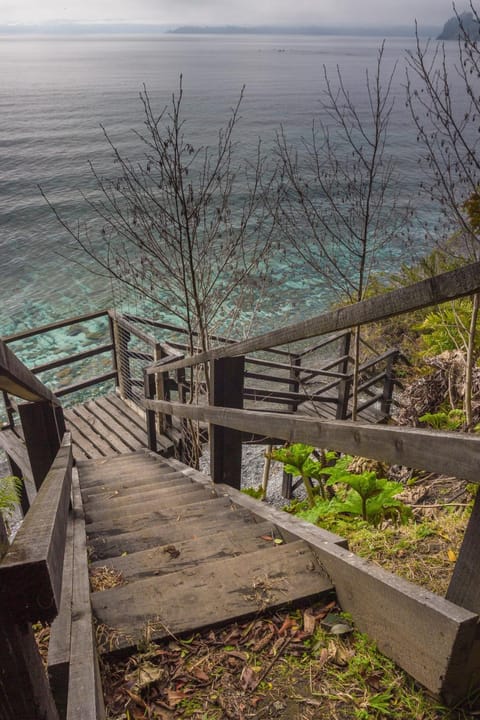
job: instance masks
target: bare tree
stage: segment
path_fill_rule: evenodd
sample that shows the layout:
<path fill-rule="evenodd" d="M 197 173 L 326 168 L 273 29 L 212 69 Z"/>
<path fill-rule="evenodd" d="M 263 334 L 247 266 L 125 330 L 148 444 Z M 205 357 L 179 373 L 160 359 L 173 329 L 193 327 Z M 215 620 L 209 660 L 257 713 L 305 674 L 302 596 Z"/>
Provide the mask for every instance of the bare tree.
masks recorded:
<path fill-rule="evenodd" d="M 123 155 L 108 132 L 103 129 L 118 169 L 115 177 L 104 178 L 91 163 L 97 194 L 83 196 L 93 217 L 93 232 L 88 225 L 73 226 L 56 212 L 57 217 L 79 247 L 92 258 L 106 278 L 113 278 L 150 301 L 160 310 L 176 317 L 188 330 L 190 353 L 198 347 L 203 351 L 208 349 L 213 330 L 237 319 L 242 308 L 250 308 L 257 302 L 264 280 L 275 219 L 271 214 L 271 201 L 267 207 L 266 196 L 274 192 L 275 169 L 269 170 L 259 142 L 250 161 L 238 159 L 238 148 L 233 139 L 243 95 L 243 90 L 224 127 L 218 130 L 216 145 L 195 147 L 187 138 L 183 107 L 183 90 L 181 77 L 179 92 L 173 95 L 170 105 L 157 114 L 146 89 L 140 95 L 144 113 L 144 131 L 135 133 L 144 152 L 142 161 L 134 163 Z"/>
<path fill-rule="evenodd" d="M 452 63 L 444 45 L 421 44 L 417 34 L 416 50 L 408 55 L 407 87 L 408 101 L 419 141 L 424 149 L 423 164 L 431 179 L 422 185 L 429 198 L 441 208 L 446 230 L 444 236 L 449 239 L 456 233 L 465 263 L 480 258 L 480 193 L 480 50 L 476 40 L 470 36 L 454 6 L 459 28 L 456 59 Z M 480 308 L 480 295 L 472 296 L 472 311 L 465 345 L 466 361 L 464 405 L 467 427 L 472 425 L 472 372 L 479 350 L 476 346 L 476 331 Z M 474 22 L 478 28 L 480 20 L 478 12 L 471 1 L 470 5 Z M 442 248 L 442 237 L 436 240 Z M 452 246 L 451 241 L 447 246 L 450 253 Z"/>
<path fill-rule="evenodd" d="M 286 237 L 306 264 L 325 279 L 337 300 L 359 301 L 364 298 L 371 272 L 378 264 L 380 251 L 394 241 L 398 243 L 408 212 L 407 208 L 399 206 L 395 190 L 396 176 L 393 158 L 388 152 L 389 125 L 394 104 L 391 91 L 394 70 L 383 79 L 382 66 L 384 47 L 383 43 L 378 53 L 374 76 L 366 71 L 367 112 L 363 113 L 356 107 L 338 66 L 334 83 L 324 67 L 325 92 L 322 102 L 320 120 L 313 124 L 310 139 L 304 139 L 300 152 L 292 149 L 283 130 L 278 134 L 277 145 L 283 168 L 283 191 L 279 217 Z M 352 419 L 356 419 L 358 395 L 360 344 L 360 328 L 355 328 Z"/>

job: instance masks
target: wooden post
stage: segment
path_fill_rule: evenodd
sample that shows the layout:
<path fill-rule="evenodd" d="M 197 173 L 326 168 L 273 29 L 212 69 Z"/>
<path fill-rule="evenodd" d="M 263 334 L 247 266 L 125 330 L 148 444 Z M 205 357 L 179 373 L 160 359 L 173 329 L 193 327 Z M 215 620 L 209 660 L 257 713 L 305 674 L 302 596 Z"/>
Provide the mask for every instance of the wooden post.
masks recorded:
<path fill-rule="evenodd" d="M 394 365 L 398 358 L 398 352 L 393 354 L 388 358 L 385 373 L 381 404 L 381 411 L 385 418 L 390 417 L 391 412 L 391 408 L 394 386 L 395 375 L 394 370 Z"/>
<path fill-rule="evenodd" d="M 466 609 L 476 613 L 480 613 L 480 566 L 479 562 L 480 550 L 480 491 L 476 496 L 473 509 L 466 530 L 460 551 L 446 595 L 446 599 Z"/>
<path fill-rule="evenodd" d="M 9 542 L 8 535 L 4 519 L 0 511 L 0 561 L 9 546 Z"/>
<path fill-rule="evenodd" d="M 32 470 L 33 479 L 38 490 L 47 474 L 58 451 L 65 431 L 65 422 L 61 406 L 54 406 L 49 401 L 19 404 L 19 411 L 27 450 Z"/>
<path fill-rule="evenodd" d="M 156 413 L 151 410 L 146 410 L 146 422 L 148 447 L 152 451 L 157 453 Z M 144 385 L 145 397 L 152 400 L 155 396 L 156 386 L 155 375 L 148 375 L 145 367 L 144 372 Z"/>
<path fill-rule="evenodd" d="M 1 660 L 0 677 L 0 720 L 58 720 L 58 714 L 48 682 L 46 673 L 41 660 L 31 626 L 27 623 L 17 624 L 7 611 L 0 607 L 0 656 Z"/>
<path fill-rule="evenodd" d="M 115 350 L 117 375 L 119 391 L 122 398 L 131 398 L 132 394 L 132 388 L 130 366 L 128 351 L 128 346 L 130 338 L 130 333 L 122 327 L 116 314 L 112 313 L 111 317 L 113 324 L 113 333 Z"/>
<path fill-rule="evenodd" d="M 342 420 L 347 418 L 350 390 L 352 381 L 350 377 L 341 380 L 338 387 L 336 419 Z M 340 345 L 340 354 L 343 359 L 338 364 L 338 372 L 348 375 L 350 345 L 351 343 L 351 332 L 347 332 L 342 339 Z"/>
<path fill-rule="evenodd" d="M 241 432 L 216 425 L 210 425 L 210 453 L 211 475 L 214 483 L 222 483 L 240 490 L 241 484 L 242 438 Z M 245 360 L 244 356 L 229 358 L 224 358 L 214 361 L 211 380 L 212 396 L 212 404 L 216 406 L 240 409 L 243 407 L 243 395 Z"/>
<path fill-rule="evenodd" d="M 293 353 L 290 356 L 290 360 L 291 366 L 289 374 L 289 378 L 296 382 L 289 384 L 289 390 L 295 393 L 299 393 L 300 387 L 300 372 L 299 368 L 301 364 L 301 356 Z M 292 488 L 293 479 L 292 475 L 283 470 L 282 485 L 282 496 L 286 499 L 291 500 L 293 493 L 293 486 Z M 296 412 L 299 403 L 295 402 L 288 406 L 288 408 L 291 412 Z"/>
<path fill-rule="evenodd" d="M 113 314 L 110 310 L 108 313 L 109 328 L 110 340 L 113 346 L 112 353 L 112 367 L 116 374 L 115 381 L 116 388 L 119 386 L 119 362 L 117 354 L 117 346 L 115 332 L 115 322 Z"/>

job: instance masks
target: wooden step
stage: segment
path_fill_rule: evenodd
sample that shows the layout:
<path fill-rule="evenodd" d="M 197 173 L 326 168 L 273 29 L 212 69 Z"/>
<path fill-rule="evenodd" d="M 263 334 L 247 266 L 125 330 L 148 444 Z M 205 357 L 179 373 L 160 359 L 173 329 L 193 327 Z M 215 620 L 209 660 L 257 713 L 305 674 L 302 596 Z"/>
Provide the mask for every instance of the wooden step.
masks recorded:
<path fill-rule="evenodd" d="M 158 483 L 149 483 L 145 485 L 127 488 L 121 487 L 117 489 L 107 488 L 100 492 L 93 494 L 86 490 L 83 496 L 85 509 L 89 518 L 88 522 L 93 522 L 93 518 L 111 509 L 123 508 L 128 509 L 132 508 L 140 502 L 148 502 L 152 500 L 163 498 L 166 504 L 173 505 L 177 496 L 179 503 L 183 502 L 179 495 L 185 495 L 192 491 L 201 490 L 203 486 L 194 484 L 188 481 L 179 480 L 175 485 L 164 487 Z M 208 492 L 207 488 L 203 488 L 204 492 Z"/>
<path fill-rule="evenodd" d="M 166 545 L 106 560 L 101 560 L 91 563 L 90 567 L 92 571 L 106 567 L 114 570 L 121 574 L 124 581 L 130 582 L 152 576 L 159 576 L 186 569 L 191 566 L 227 557 L 233 557 L 271 546 L 274 538 L 283 539 L 280 530 L 269 521 L 248 526 L 244 525 L 239 529 L 234 526 L 226 530 L 215 534 Z"/>
<path fill-rule="evenodd" d="M 129 477 L 121 477 L 103 480 L 100 474 L 95 483 L 89 484 L 82 487 L 82 493 L 85 497 L 100 493 L 101 494 L 108 490 L 114 493 L 121 490 L 131 490 L 156 483 L 159 489 L 164 488 L 173 487 L 179 484 L 185 484 L 186 478 L 182 473 L 167 473 L 164 475 L 154 472 L 146 472 L 145 474 L 133 475 Z"/>
<path fill-rule="evenodd" d="M 158 640 L 256 614 L 264 610 L 301 600 L 318 599 L 333 590 L 331 583 L 307 544 L 301 540 L 289 544 L 271 547 L 245 555 L 213 561 L 163 576 L 141 580 L 108 590 L 92 594 L 92 605 L 97 621 L 105 626 L 118 649 L 130 648 L 145 640 Z"/>
<path fill-rule="evenodd" d="M 218 498 L 215 493 L 205 499 L 178 507 L 170 507 L 164 508 L 160 503 L 160 507 L 147 507 L 142 511 L 130 514 L 130 513 L 112 511 L 112 517 L 102 521 L 89 524 L 87 530 L 90 540 L 102 536 L 113 537 L 139 529 L 157 525 L 162 528 L 167 524 L 176 524 L 183 523 L 188 524 L 223 511 L 232 512 L 230 498 Z"/>
<path fill-rule="evenodd" d="M 217 511 L 214 504 L 219 500 L 208 501 L 212 509 L 202 518 L 186 522 L 176 520 L 172 522 L 156 522 L 146 524 L 140 528 L 110 536 L 106 535 L 90 536 L 89 541 L 93 560 L 110 558 L 152 548 L 158 546 L 171 544 L 190 539 L 195 539 L 227 530 L 232 527 L 243 528 L 249 525 L 255 525 L 257 521 L 250 511 L 236 507 L 226 507 Z"/>
<path fill-rule="evenodd" d="M 134 483 L 127 482 L 114 486 L 110 485 L 100 484 L 95 487 L 88 488 L 82 491 L 83 502 L 87 506 L 93 506 L 97 507 L 97 503 L 101 504 L 106 502 L 109 498 L 122 497 L 126 498 L 133 497 L 139 492 L 155 490 L 160 493 L 167 492 L 183 491 L 187 488 L 192 487 L 193 482 L 185 478 L 185 476 L 171 478 L 156 478 L 153 480 L 146 477 L 145 482 L 141 481 Z"/>
<path fill-rule="evenodd" d="M 133 528 L 142 527 L 151 522 L 168 522 L 190 511 L 191 507 L 195 513 L 198 506 L 218 497 L 215 493 L 199 487 L 172 498 L 160 498 L 150 499 L 134 503 L 126 509 L 125 506 L 105 508 L 100 517 L 91 520 L 87 527 L 87 533 L 98 534 L 105 533 L 110 535 L 129 531 Z"/>

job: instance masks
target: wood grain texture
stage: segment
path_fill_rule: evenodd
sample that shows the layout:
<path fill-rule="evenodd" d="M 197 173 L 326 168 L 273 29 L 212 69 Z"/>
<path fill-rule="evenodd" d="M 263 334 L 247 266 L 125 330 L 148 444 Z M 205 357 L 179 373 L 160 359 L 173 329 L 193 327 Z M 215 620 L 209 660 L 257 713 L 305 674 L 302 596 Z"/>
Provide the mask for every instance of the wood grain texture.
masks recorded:
<path fill-rule="evenodd" d="M 447 592 L 446 597 L 451 601 L 480 615 L 480 496 L 477 492 L 472 513 L 469 519 L 460 551 Z"/>
<path fill-rule="evenodd" d="M 57 711 L 31 626 L 27 623 L 17 624 L 16 619 L 3 611 L 0 606 L 0 720 L 60 720 Z"/>
<path fill-rule="evenodd" d="M 281 546 L 277 546 L 232 558 L 221 559 L 170 574 L 167 582 L 161 577 L 145 579 L 92 595 L 92 605 L 98 621 L 113 629 L 118 639 L 118 647 L 129 647 L 144 638 L 158 639 L 187 632 L 255 614 L 267 607 L 272 608 L 302 599 L 311 598 L 320 599 L 332 590 L 331 584 L 308 546 L 301 541 Z"/>
<path fill-rule="evenodd" d="M 342 609 L 352 614 L 357 627 L 375 641 L 380 651 L 397 663 L 433 694 L 453 704 L 462 700 L 479 677 L 478 615 L 384 570 L 376 565 L 365 560 L 325 537 L 319 528 L 285 514 L 272 510 L 277 516 L 277 525 L 281 533 L 290 540 L 294 536 L 307 542 L 332 580 Z M 261 503 L 227 486 L 217 486 L 217 491 L 226 494 L 236 504 L 249 509 L 260 517 L 265 517 L 265 510 Z"/>
<path fill-rule="evenodd" d="M 249 511 L 229 507 L 208 514 L 204 517 L 187 522 L 180 522 L 180 518 L 174 521 L 160 523 L 156 522 L 146 523 L 143 527 L 112 536 L 104 535 L 89 537 L 89 544 L 92 549 L 92 559 L 103 559 L 119 556 L 125 553 L 131 553 L 159 546 L 212 535 L 231 527 L 244 528 L 249 525 L 257 523 Z"/>
<path fill-rule="evenodd" d="M 241 356 L 251 352 L 267 349 L 342 330 L 391 317 L 417 309 L 437 304 L 480 291 L 480 262 L 476 262 L 459 269 L 444 273 L 412 285 L 385 293 L 351 305 L 334 310 L 293 325 L 233 344 L 223 346 L 169 363 L 167 367 L 169 371 L 177 368 L 190 366 L 221 358 Z M 151 367 L 148 372 L 156 373 L 158 369 Z"/>
<path fill-rule="evenodd" d="M 51 621 L 56 616 L 60 603 L 62 577 L 70 495 L 72 457 L 70 436 L 66 436 L 49 473 L 46 478 L 15 539 L 0 564 L 0 603 L 6 606 L 20 619 L 35 622 L 42 620 Z"/>
<path fill-rule="evenodd" d="M 146 407 L 181 417 L 187 417 L 269 437 L 276 437 L 288 442 L 301 442 L 313 445 L 318 448 L 325 448 L 376 459 L 390 463 L 452 475 L 476 483 L 480 482 L 478 474 L 478 458 L 480 450 L 480 437 L 473 435 L 405 427 L 382 426 L 348 421 L 325 421 L 286 414 L 218 408 L 211 406 L 187 406 L 179 403 L 160 401 L 143 401 Z"/>
<path fill-rule="evenodd" d="M 28 401 L 40 401 L 47 400 L 52 403 L 58 405 L 58 401 L 56 397 L 17 357 L 7 346 L 3 340 L 0 340 L 0 389 L 6 391 L 15 396 Z"/>
<path fill-rule="evenodd" d="M 227 557 L 233 557 L 271 546 L 272 542 L 271 537 L 282 539 L 282 534 L 278 528 L 270 522 L 265 521 L 245 527 L 238 528 L 230 527 L 212 536 L 200 537 L 162 546 L 111 559 L 97 561 L 91 564 L 92 572 L 96 569 L 105 567 L 113 569 L 120 573 L 125 581 L 129 582 L 145 578 L 152 575 L 159 576 L 168 574 L 189 568 L 193 564 L 197 565 Z"/>
<path fill-rule="evenodd" d="M 68 684 L 70 657 L 72 610 L 73 580 L 73 539 L 74 529 L 73 510 L 69 514 L 66 539 L 62 583 L 61 598 L 59 612 L 51 626 L 49 639 L 47 668 L 50 685 L 60 717 L 64 720 L 67 710 Z"/>
<path fill-rule="evenodd" d="M 73 473 L 72 495 L 73 499 L 74 523 L 73 550 L 73 585 L 72 604 L 71 649 L 67 713 L 65 720 L 104 720 L 105 712 L 101 693 L 98 688 L 99 674 L 97 670 L 97 656 L 90 599 L 87 550 L 85 528 L 77 471 Z"/>

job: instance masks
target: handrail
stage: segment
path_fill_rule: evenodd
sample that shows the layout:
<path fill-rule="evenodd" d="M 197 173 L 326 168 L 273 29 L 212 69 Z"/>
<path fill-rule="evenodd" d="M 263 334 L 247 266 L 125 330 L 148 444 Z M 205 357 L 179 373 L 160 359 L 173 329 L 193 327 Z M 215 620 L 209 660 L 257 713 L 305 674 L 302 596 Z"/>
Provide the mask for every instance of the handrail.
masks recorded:
<path fill-rule="evenodd" d="M 222 358 L 243 356 L 250 352 L 264 350 L 317 336 L 384 319 L 428 306 L 469 295 L 480 291 L 480 261 L 424 280 L 407 287 L 391 291 L 348 306 L 331 311 L 293 325 L 273 331 L 224 347 L 218 347 L 172 363 L 168 368 L 172 370 L 191 366 Z M 152 365 L 147 372 L 152 375 L 159 371 Z"/>
<path fill-rule="evenodd" d="M 7 346 L 3 340 L 0 340 L 0 389 L 28 401 L 48 401 L 56 405 L 60 404 L 59 400 L 17 357 Z"/>
<path fill-rule="evenodd" d="M 480 436 L 413 428 L 405 426 L 400 427 L 347 421 L 321 421 L 317 418 L 263 411 L 242 410 L 208 405 L 187 405 L 177 402 L 145 399 L 142 403 L 147 410 L 205 422 L 239 431 L 276 438 L 290 442 L 300 442 L 401 465 L 420 468 L 430 471 L 453 475 L 479 484 L 478 461 L 480 449 Z"/>
<path fill-rule="evenodd" d="M 23 340 L 38 334 L 43 334 L 60 328 L 94 319 L 108 315 L 108 309 L 102 310 L 77 316 L 45 325 L 33 328 L 3 337 L 3 341 L 8 344 L 16 341 Z"/>

